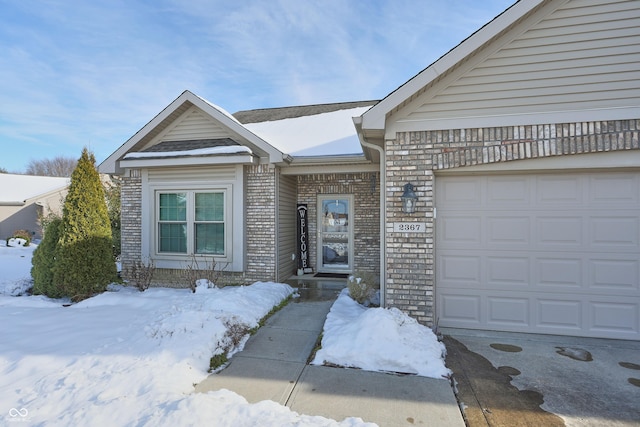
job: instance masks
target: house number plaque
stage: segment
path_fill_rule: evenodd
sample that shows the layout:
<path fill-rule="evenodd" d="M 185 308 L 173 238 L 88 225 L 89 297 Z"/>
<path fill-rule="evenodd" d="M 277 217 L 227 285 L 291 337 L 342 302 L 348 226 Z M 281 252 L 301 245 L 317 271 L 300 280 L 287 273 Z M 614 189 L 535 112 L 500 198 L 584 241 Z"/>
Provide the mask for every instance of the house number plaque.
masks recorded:
<path fill-rule="evenodd" d="M 422 222 L 397 222 L 393 224 L 393 232 L 414 233 L 422 233 L 426 231 L 426 223 Z"/>

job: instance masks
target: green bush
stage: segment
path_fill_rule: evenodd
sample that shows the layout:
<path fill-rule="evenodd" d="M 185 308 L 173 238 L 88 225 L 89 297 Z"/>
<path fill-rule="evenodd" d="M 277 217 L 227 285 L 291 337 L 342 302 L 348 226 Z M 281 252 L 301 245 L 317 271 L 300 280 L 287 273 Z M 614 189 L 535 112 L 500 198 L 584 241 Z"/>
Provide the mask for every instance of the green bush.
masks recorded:
<path fill-rule="evenodd" d="M 26 242 L 23 246 L 28 247 L 31 241 L 31 233 L 30 233 L 26 230 L 16 230 L 13 234 L 11 238 L 20 238 L 25 240 Z"/>
<path fill-rule="evenodd" d="M 108 212 L 112 233 L 112 239 L 113 253 L 114 257 L 118 257 L 121 253 L 121 182 L 119 178 L 113 177 L 109 183 L 105 184 L 105 193 Z"/>
<path fill-rule="evenodd" d="M 53 285 L 53 268 L 55 264 L 55 252 L 60 232 L 60 227 L 62 222 L 61 218 L 53 218 L 47 224 L 45 229 L 43 239 L 33 253 L 31 275 L 34 281 L 32 292 L 34 294 L 42 294 L 52 298 L 59 298 L 64 296 L 62 289 Z"/>
<path fill-rule="evenodd" d="M 108 284 L 118 279 L 113 252 L 111 227 L 106 205 L 104 192 L 100 178 L 95 166 L 95 156 L 85 148 L 72 175 L 69 190 L 65 200 L 59 238 L 55 254 L 54 276 L 53 280 L 56 285 L 61 287 L 65 295 L 76 301 L 87 298 L 97 293 L 104 292 Z"/>

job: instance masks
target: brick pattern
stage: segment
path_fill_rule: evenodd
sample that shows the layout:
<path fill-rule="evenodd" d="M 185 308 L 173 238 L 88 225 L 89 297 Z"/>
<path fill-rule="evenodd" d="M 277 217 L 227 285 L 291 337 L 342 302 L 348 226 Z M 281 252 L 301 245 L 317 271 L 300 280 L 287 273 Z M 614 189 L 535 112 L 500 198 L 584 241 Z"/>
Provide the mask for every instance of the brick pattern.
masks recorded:
<path fill-rule="evenodd" d="M 122 277 L 125 279 L 130 279 L 130 270 L 133 263 L 141 260 L 141 241 L 142 219 L 141 207 L 142 191 L 142 175 L 140 169 L 129 170 L 122 178 L 121 197 L 121 211 L 123 214 L 121 220 L 121 243 Z"/>
<path fill-rule="evenodd" d="M 262 280 L 275 280 L 276 262 L 276 235 L 275 231 L 277 223 L 275 214 L 276 210 L 275 206 L 276 202 L 275 191 L 276 172 L 273 166 L 267 165 L 245 166 L 245 192 L 246 198 L 245 202 L 246 218 L 245 238 L 246 252 L 246 278 L 251 281 Z"/>
<path fill-rule="evenodd" d="M 640 120 L 607 121 L 468 129 L 457 129 L 398 133 L 395 140 L 387 141 L 386 175 L 387 183 L 386 191 L 387 225 L 385 236 L 387 248 L 386 257 L 387 283 L 386 301 L 389 306 L 396 307 L 406 312 L 419 321 L 430 326 L 438 321 L 434 317 L 434 301 L 435 279 L 433 197 L 434 171 L 483 164 L 576 154 L 639 149 Z M 403 214 L 401 207 L 400 197 L 406 182 L 413 182 L 418 200 L 415 214 Z M 402 233 L 393 231 L 393 222 L 426 222 L 425 233 Z"/>
<path fill-rule="evenodd" d="M 304 203 L 308 204 L 309 230 L 309 259 L 314 271 L 317 271 L 317 196 L 323 194 L 354 194 L 354 257 L 353 264 L 356 271 L 370 272 L 376 275 L 380 275 L 380 227 L 379 178 L 377 173 L 337 173 L 302 175 L 298 177 L 298 203 Z"/>

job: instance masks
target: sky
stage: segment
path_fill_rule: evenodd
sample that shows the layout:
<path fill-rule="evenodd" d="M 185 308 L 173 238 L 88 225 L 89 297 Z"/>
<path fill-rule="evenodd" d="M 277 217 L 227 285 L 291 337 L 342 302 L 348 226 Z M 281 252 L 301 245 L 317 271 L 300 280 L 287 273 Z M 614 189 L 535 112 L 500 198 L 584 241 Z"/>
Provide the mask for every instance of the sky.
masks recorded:
<path fill-rule="evenodd" d="M 84 145 L 91 149 L 100 163 L 187 89 L 232 113 L 248 109 L 382 99 L 510 6 L 516 0 L 232 0 L 0 0 L 0 167 L 14 173 L 24 173 L 29 162 L 62 156 L 79 158 Z"/>

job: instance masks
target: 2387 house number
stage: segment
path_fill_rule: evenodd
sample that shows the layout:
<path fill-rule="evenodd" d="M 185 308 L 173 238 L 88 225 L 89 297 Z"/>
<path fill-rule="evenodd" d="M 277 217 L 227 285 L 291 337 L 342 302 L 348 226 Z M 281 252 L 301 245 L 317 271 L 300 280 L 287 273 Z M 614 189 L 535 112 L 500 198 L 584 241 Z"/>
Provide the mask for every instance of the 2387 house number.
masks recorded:
<path fill-rule="evenodd" d="M 426 224 L 422 222 L 402 222 L 400 223 L 394 223 L 394 232 L 417 233 L 426 231 Z"/>

